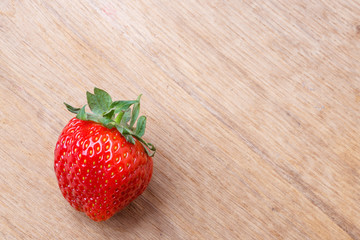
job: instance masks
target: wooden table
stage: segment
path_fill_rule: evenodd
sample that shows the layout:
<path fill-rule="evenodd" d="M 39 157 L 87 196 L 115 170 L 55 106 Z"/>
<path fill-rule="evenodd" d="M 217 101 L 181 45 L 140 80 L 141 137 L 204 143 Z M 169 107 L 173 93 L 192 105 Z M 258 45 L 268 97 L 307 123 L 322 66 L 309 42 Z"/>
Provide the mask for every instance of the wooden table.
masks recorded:
<path fill-rule="evenodd" d="M 2 0 L 0 4 L 0 116 L 1 124 L 0 153 L 0 239 L 360 239 L 360 1 L 331 0 L 327 1 L 276 0 L 242 1 L 231 0 L 140 1 L 84 0 L 80 1 Z M 85 103 L 85 90 L 92 91 L 94 86 L 105 89 L 116 99 L 133 99 L 142 92 L 142 112 L 149 117 L 145 139 L 159 148 L 154 160 L 154 174 L 148 189 L 132 204 L 106 222 L 94 222 L 70 206 L 60 194 L 53 168 L 53 151 L 58 135 L 73 115 L 65 110 L 63 101 L 79 106 Z"/>

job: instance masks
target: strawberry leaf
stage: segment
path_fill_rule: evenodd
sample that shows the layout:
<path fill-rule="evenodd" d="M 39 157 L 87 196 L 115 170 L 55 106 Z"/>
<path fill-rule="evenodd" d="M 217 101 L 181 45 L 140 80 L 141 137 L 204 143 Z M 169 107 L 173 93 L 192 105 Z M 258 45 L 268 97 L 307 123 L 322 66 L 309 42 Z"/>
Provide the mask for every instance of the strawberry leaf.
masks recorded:
<path fill-rule="evenodd" d="M 76 117 L 81 120 L 87 120 L 87 116 L 85 112 L 85 106 L 87 105 L 84 105 L 77 114 L 77 115 Z"/>
<path fill-rule="evenodd" d="M 140 109 L 140 99 L 142 95 L 140 94 L 137 99 L 136 101 L 137 101 L 134 105 L 133 107 L 131 119 L 130 124 L 130 128 L 132 128 L 136 121 L 138 117 Z"/>
<path fill-rule="evenodd" d="M 75 108 L 64 102 L 65 106 L 66 106 L 67 110 L 73 113 L 77 113 L 76 114 L 80 111 L 80 108 Z"/>
<path fill-rule="evenodd" d="M 110 109 L 110 110 L 104 113 L 103 115 L 105 118 L 112 119 L 113 118 L 115 113 L 115 109 Z"/>
<path fill-rule="evenodd" d="M 156 151 L 156 149 L 154 145 L 150 143 L 147 143 L 147 147 L 148 146 L 150 150 L 155 151 Z"/>
<path fill-rule="evenodd" d="M 131 110 L 129 107 L 124 113 L 124 114 L 121 121 L 122 124 L 125 124 L 130 120 L 131 116 Z"/>
<path fill-rule="evenodd" d="M 101 124 L 102 124 L 106 127 L 110 129 L 114 127 L 115 127 L 115 122 L 113 120 L 106 118 L 100 118 L 99 120 Z"/>
<path fill-rule="evenodd" d="M 112 99 L 110 95 L 105 91 L 101 89 L 95 87 L 94 89 L 94 93 L 96 97 L 97 97 L 100 104 L 103 108 L 103 109 L 107 109 L 104 112 L 109 109 L 112 102 Z"/>
<path fill-rule="evenodd" d="M 101 116 L 95 114 L 87 113 L 86 112 L 87 118 L 88 121 L 92 121 L 100 123 L 100 120 Z"/>
<path fill-rule="evenodd" d="M 112 102 L 111 96 L 106 92 L 103 90 L 96 88 L 94 90 L 94 94 L 93 94 L 89 92 L 86 93 L 87 97 L 88 104 L 92 112 L 93 112 L 96 114 L 102 114 L 107 111 L 108 111 Z"/>
<path fill-rule="evenodd" d="M 124 136 L 124 128 L 122 126 L 116 125 L 116 129 Z"/>
<path fill-rule="evenodd" d="M 135 144 L 135 140 L 133 136 L 129 135 L 126 135 L 125 137 L 126 141 L 131 142 L 129 143 Z"/>
<path fill-rule="evenodd" d="M 134 101 L 114 101 L 110 106 L 110 108 L 114 108 L 115 110 L 115 114 L 127 109 L 132 105 L 137 102 L 136 101 L 136 100 Z"/>
<path fill-rule="evenodd" d="M 155 155 L 156 149 L 153 144 L 149 143 L 147 143 L 141 138 L 137 138 L 142 144 L 147 154 L 151 157 L 153 157 Z M 150 152 L 151 150 L 152 152 L 152 153 Z"/>
<path fill-rule="evenodd" d="M 131 130 L 126 127 L 122 126 L 116 125 L 117 130 L 124 136 L 127 135 L 131 135 L 133 134 Z"/>
<path fill-rule="evenodd" d="M 144 135 L 146 126 L 146 117 L 144 116 L 140 116 L 137 122 L 137 124 L 136 128 L 135 133 L 138 138 L 140 138 Z"/>
<path fill-rule="evenodd" d="M 89 107 L 92 113 L 86 113 L 85 110 L 86 104 L 81 108 L 76 108 L 66 103 L 64 103 L 67 109 L 71 112 L 77 114 L 76 117 L 81 120 L 97 122 L 110 129 L 116 128 L 129 143 L 135 144 L 135 138 L 143 145 L 146 152 L 150 157 L 154 156 L 156 150 L 153 144 L 145 142 L 141 137 L 144 135 L 146 126 L 146 116 L 141 116 L 138 118 L 140 110 L 140 99 L 142 95 L 140 94 L 136 100 L 126 101 L 116 101 L 112 102 L 110 95 L 105 91 L 98 88 L 94 88 L 94 93 L 86 92 L 87 99 Z M 136 128 L 132 127 L 136 124 Z"/>

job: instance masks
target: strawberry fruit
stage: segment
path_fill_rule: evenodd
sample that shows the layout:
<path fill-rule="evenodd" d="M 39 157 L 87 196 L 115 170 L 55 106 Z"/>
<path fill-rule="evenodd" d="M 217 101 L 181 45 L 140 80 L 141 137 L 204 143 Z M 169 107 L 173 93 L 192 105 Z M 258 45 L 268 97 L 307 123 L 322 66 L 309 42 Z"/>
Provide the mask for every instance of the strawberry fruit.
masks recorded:
<path fill-rule="evenodd" d="M 152 157 L 156 150 L 152 144 L 145 142 L 141 137 L 145 134 L 146 116 L 139 116 L 141 94 L 135 101 L 112 101 L 110 95 L 103 90 L 95 88 L 94 94 L 87 92 L 87 102 L 92 113 L 85 112 L 85 106 L 81 108 L 75 108 L 65 103 L 69 111 L 77 114 L 65 127 L 58 139 L 54 153 L 55 157 L 54 167 L 60 190 L 67 201 L 76 209 L 84 212 L 92 219 L 96 221 L 104 221 L 125 207 L 145 190 L 149 183 L 152 175 L 153 167 Z"/>

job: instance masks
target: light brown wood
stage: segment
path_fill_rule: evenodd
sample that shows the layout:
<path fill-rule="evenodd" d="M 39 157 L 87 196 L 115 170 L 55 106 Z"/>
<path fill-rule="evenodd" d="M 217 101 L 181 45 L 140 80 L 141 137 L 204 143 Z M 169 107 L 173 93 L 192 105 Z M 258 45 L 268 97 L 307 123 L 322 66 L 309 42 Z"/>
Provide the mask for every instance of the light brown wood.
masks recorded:
<path fill-rule="evenodd" d="M 360 239 L 360 1 L 331 0 L 327 1 L 284 0 L 280 1 L 193 0 L 179 1 L 114 1 L 108 0 L 50 1 L 2 0 L 0 4 L 0 104 L 1 135 L 0 142 L 0 239 Z M 72 116 L 63 105 L 64 101 L 79 106 L 85 103 L 85 92 L 95 86 L 108 90 L 111 95 L 120 99 L 131 99 L 143 92 L 142 112 L 149 117 L 145 139 L 159 148 L 154 160 L 154 174 L 148 189 L 124 210 L 105 222 L 96 223 L 71 207 L 60 194 L 53 168 L 53 148 L 61 130 Z"/>

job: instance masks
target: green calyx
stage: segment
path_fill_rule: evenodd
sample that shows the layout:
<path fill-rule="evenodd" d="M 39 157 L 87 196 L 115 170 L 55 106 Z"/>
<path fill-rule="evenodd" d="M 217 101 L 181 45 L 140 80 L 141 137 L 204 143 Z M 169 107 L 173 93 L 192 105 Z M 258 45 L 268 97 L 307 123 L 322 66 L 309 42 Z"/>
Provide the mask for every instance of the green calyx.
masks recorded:
<path fill-rule="evenodd" d="M 86 93 L 88 105 L 92 113 L 87 113 L 85 110 L 86 104 L 81 108 L 75 108 L 66 103 L 64 103 L 67 109 L 71 112 L 77 114 L 76 117 L 81 120 L 97 122 L 110 129 L 115 128 L 123 135 L 128 142 L 135 144 L 135 137 L 143 146 L 147 153 L 150 157 L 154 156 L 156 149 L 153 144 L 145 142 L 142 138 L 145 132 L 146 124 L 146 116 L 141 116 L 138 118 L 140 110 L 140 99 L 142 95 L 139 95 L 136 100 L 126 101 L 113 101 L 110 95 L 105 91 L 98 88 L 94 88 L 94 94 L 89 92 Z"/>

